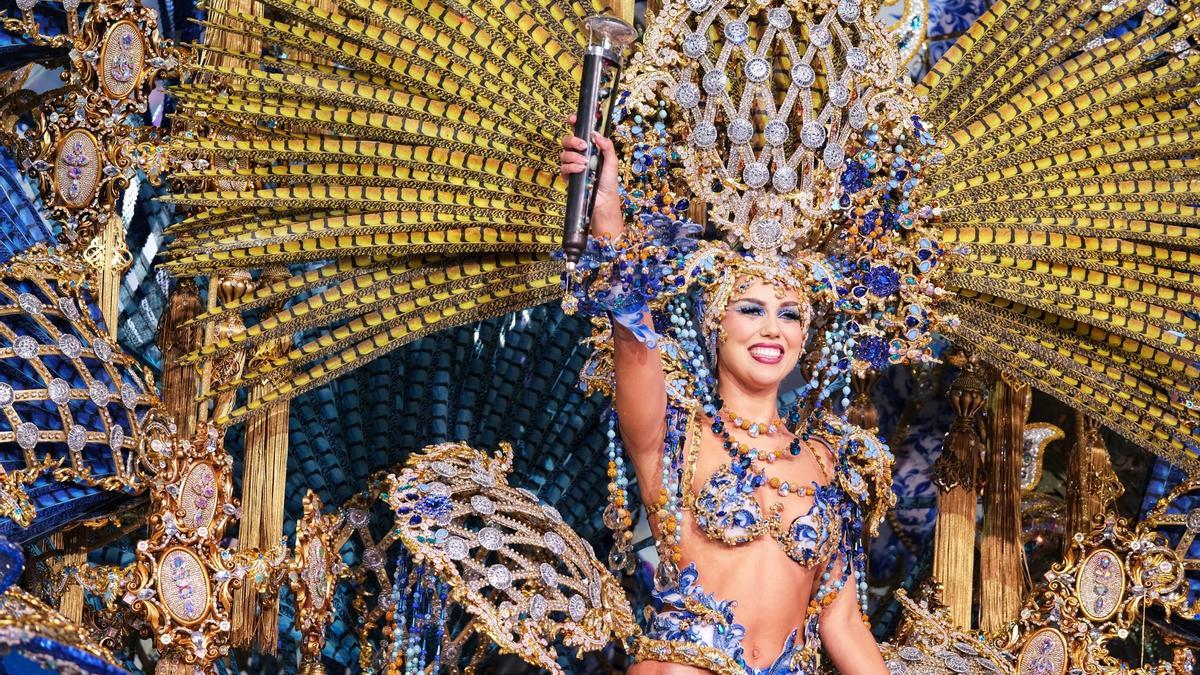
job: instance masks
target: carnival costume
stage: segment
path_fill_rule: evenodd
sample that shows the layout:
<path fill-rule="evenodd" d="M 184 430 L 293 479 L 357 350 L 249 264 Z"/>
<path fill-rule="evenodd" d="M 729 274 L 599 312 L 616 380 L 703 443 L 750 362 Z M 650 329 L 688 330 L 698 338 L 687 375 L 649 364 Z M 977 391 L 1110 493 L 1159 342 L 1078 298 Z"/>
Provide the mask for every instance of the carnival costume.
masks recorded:
<path fill-rule="evenodd" d="M 336 0 L 332 12 L 292 0 L 267 0 L 277 19 L 209 10 L 288 56 L 247 57 L 252 69 L 191 66 L 223 87 L 215 99 L 203 85 L 181 87 L 180 114 L 219 133 L 179 141 L 182 151 L 216 160 L 198 165 L 183 178 L 217 182 L 225 190 L 176 195 L 176 204 L 209 208 L 175 226 L 170 268 L 182 275 L 320 261 L 202 317 L 208 321 L 287 300 L 286 308 L 194 355 L 197 360 L 313 328 L 332 327 L 217 389 L 232 390 L 287 372 L 284 384 L 231 415 L 234 420 L 311 389 L 407 341 L 437 330 L 547 302 L 568 289 L 567 309 L 596 316 L 595 354 L 583 373 L 589 387 L 612 394 L 610 316 L 661 353 L 670 401 L 658 520 L 657 616 L 632 649 L 641 658 L 690 663 L 722 672 L 747 672 L 730 606 L 702 591 L 702 570 L 678 569 L 683 510 L 690 510 L 706 535 L 733 545 L 770 533 L 798 563 L 840 570 L 823 580 L 818 599 L 829 600 L 855 571 L 864 603 L 861 533 L 871 533 L 891 503 L 889 454 L 878 440 L 840 418 L 852 373 L 931 360 L 934 332 L 969 346 L 1004 372 L 1029 381 L 1183 467 L 1194 470 L 1199 436 L 1196 296 L 1200 254 L 1197 100 L 1200 88 L 1195 1 L 1009 0 L 996 3 L 915 88 L 869 2 L 672 0 L 653 15 L 621 86 L 616 119 L 627 235 L 616 241 L 593 241 L 569 279 L 555 255 L 564 199 L 555 161 L 584 36 L 581 20 L 600 8 L 558 0 L 460 3 L 453 0 Z M 762 458 L 732 447 L 730 463 L 692 495 L 689 448 L 707 419 L 721 435 L 714 360 L 725 304 L 745 277 L 761 278 L 812 302 L 816 339 L 786 421 L 791 429 L 826 438 L 836 458 L 832 483 L 811 488 L 815 506 L 810 519 L 780 524 L 748 494 L 763 487 Z M 610 435 L 611 502 L 604 521 L 618 533 L 609 566 L 626 569 L 632 559 L 628 483 L 614 415 Z M 811 672 L 817 653 L 815 622 L 808 624 L 767 672 Z M 705 240 L 693 206 L 702 202 L 717 237 Z"/>

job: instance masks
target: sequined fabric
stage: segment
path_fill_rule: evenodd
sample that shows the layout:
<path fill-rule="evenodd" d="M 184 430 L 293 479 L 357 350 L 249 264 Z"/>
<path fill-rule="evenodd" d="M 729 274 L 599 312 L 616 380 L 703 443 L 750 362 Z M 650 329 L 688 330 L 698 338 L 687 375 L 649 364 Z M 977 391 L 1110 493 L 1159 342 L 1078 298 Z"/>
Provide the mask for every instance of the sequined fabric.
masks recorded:
<path fill-rule="evenodd" d="M 735 602 L 715 598 L 713 594 L 704 592 L 698 581 L 698 572 L 695 564 L 689 564 L 680 574 L 677 582 L 672 586 L 654 589 L 651 599 L 657 611 L 645 636 L 656 645 L 642 651 L 643 661 L 647 655 L 652 659 L 687 665 L 706 666 L 714 659 L 725 661 L 718 666 L 722 672 L 743 672 L 749 675 L 787 675 L 816 672 L 817 663 L 814 655 L 819 645 L 816 615 L 806 622 L 803 641 L 796 630 L 792 631 L 779 654 L 768 667 L 756 668 L 745 663 L 742 643 L 747 630 L 733 619 Z M 713 650 L 728 658 L 722 660 Z M 814 649 L 802 649 L 807 645 Z"/>

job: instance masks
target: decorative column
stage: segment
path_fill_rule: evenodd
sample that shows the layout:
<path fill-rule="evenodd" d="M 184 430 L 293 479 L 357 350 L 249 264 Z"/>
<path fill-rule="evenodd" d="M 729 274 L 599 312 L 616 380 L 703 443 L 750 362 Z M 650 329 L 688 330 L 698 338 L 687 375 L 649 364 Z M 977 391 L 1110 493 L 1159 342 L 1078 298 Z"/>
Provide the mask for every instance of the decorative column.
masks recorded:
<path fill-rule="evenodd" d="M 1030 385 L 1000 375 L 993 389 L 990 410 L 988 451 L 985 456 L 984 517 L 981 533 L 980 558 L 980 630 L 990 633 L 1001 630 L 1018 615 L 1024 594 L 1024 555 L 1021 524 L 1021 471 L 1024 429 L 1031 401 Z"/>
<path fill-rule="evenodd" d="M 279 543 L 283 535 L 284 507 L 288 456 L 290 404 L 286 400 L 257 413 L 247 421 L 244 451 L 243 476 L 243 513 L 239 533 L 239 547 L 252 549 L 268 549 Z M 278 641 L 278 595 L 260 596 L 247 586 L 235 594 L 232 641 L 236 645 L 247 645 L 257 642 L 259 648 L 266 653 L 275 653 Z M 291 344 L 290 336 L 261 344 L 249 360 L 249 368 L 254 369 L 259 362 L 272 360 L 285 353 Z M 281 383 L 269 379 L 257 382 L 249 391 L 249 401 L 260 399 Z M 265 270 L 258 284 L 267 285 L 290 276 L 284 265 Z M 268 307 L 269 314 L 279 311 L 282 305 Z"/>
<path fill-rule="evenodd" d="M 983 455 L 984 445 L 979 433 L 979 414 L 987 399 L 987 387 L 978 362 L 973 356 L 961 356 L 960 372 L 947 393 L 947 397 L 956 417 L 944 440 L 942 453 L 934 466 L 934 482 L 938 489 L 938 495 L 933 576 L 943 587 L 942 597 L 954 622 L 965 630 L 971 628 L 974 570 L 975 530 L 977 502 L 977 461 Z"/>

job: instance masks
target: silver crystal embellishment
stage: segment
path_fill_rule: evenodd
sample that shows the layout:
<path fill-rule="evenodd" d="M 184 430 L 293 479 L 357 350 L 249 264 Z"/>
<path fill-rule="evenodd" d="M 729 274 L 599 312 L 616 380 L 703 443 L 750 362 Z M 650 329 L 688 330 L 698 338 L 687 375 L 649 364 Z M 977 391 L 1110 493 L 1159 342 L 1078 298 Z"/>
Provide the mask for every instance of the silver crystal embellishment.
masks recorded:
<path fill-rule="evenodd" d="M 97 380 L 92 382 L 88 388 L 88 394 L 91 401 L 98 407 L 104 407 L 109 401 L 110 391 L 107 385 L 102 382 Z"/>
<path fill-rule="evenodd" d="M 97 338 L 92 344 L 93 351 L 98 359 L 103 362 L 108 363 L 110 362 L 113 356 L 113 350 L 111 346 L 106 340 Z"/>
<path fill-rule="evenodd" d="M 808 64 L 801 63 L 794 66 L 791 71 L 791 75 L 796 84 L 802 87 L 809 87 L 814 84 L 816 77 L 814 69 Z"/>
<path fill-rule="evenodd" d="M 487 578 L 489 583 L 495 588 L 502 590 L 510 588 L 512 580 L 512 573 L 508 568 L 500 564 L 491 565 L 487 570 Z"/>
<path fill-rule="evenodd" d="M 69 320 L 76 321 L 80 319 L 81 315 L 75 302 L 70 297 L 60 297 L 58 303 L 59 309 Z"/>
<path fill-rule="evenodd" d="M 690 109 L 696 107 L 700 101 L 700 93 L 699 88 L 694 82 L 683 82 L 676 90 L 676 101 L 685 109 Z"/>
<path fill-rule="evenodd" d="M 434 472 L 443 477 L 455 477 L 458 473 L 458 469 L 450 463 L 443 460 L 435 460 L 428 465 Z"/>
<path fill-rule="evenodd" d="M 719 70 L 712 70 L 704 75 L 702 81 L 702 85 L 706 93 L 710 95 L 718 95 L 724 93 L 727 85 L 727 78 L 724 72 Z"/>
<path fill-rule="evenodd" d="M 770 63 L 764 58 L 756 57 L 748 60 L 744 66 L 744 72 L 747 79 L 752 82 L 759 83 L 766 81 L 770 75 L 771 71 Z"/>
<path fill-rule="evenodd" d="M 18 427 L 16 433 L 16 439 L 19 445 L 22 449 L 29 450 L 33 449 L 37 444 L 39 437 L 39 431 L 37 426 L 30 422 L 23 422 Z"/>
<path fill-rule="evenodd" d="M 767 249 L 778 247 L 782 240 L 782 229 L 778 220 L 767 218 L 763 218 L 755 221 L 751 226 L 750 231 L 751 242 L 754 248 Z"/>
<path fill-rule="evenodd" d="M 697 147 L 703 149 L 710 149 L 715 146 L 717 138 L 717 131 L 714 124 L 707 122 L 701 122 L 694 127 L 692 133 L 692 143 Z"/>
<path fill-rule="evenodd" d="M 587 608 L 584 599 L 578 595 L 572 595 L 568 602 L 568 612 L 572 620 L 577 622 L 582 620 L 586 615 Z"/>
<path fill-rule="evenodd" d="M 547 610 L 547 602 L 545 597 L 540 594 L 535 594 L 530 598 L 529 605 L 529 613 L 532 618 L 536 620 L 541 620 L 546 616 Z"/>
<path fill-rule="evenodd" d="M 484 527 L 476 535 L 480 545 L 487 549 L 493 551 L 498 550 L 504 545 L 504 537 L 501 531 L 492 527 Z"/>
<path fill-rule="evenodd" d="M 825 142 L 826 132 L 822 125 L 814 121 L 809 121 L 804 123 L 801 130 L 801 139 L 804 146 L 813 149 L 818 148 Z"/>
<path fill-rule="evenodd" d="M 785 30 L 790 27 L 792 20 L 790 12 L 785 7 L 777 7 L 768 10 L 767 16 L 769 25 L 779 30 Z"/>
<path fill-rule="evenodd" d="M 855 0 L 841 0 L 838 4 L 838 15 L 845 23 L 853 23 L 858 19 L 860 11 L 860 4 Z"/>
<path fill-rule="evenodd" d="M 764 138 L 769 145 L 776 146 L 783 145 L 787 140 L 789 133 L 788 126 L 784 121 L 778 120 L 773 120 L 764 127 Z"/>
<path fill-rule="evenodd" d="M 765 186 L 769 180 L 770 176 L 769 170 L 766 164 L 761 162 L 752 162 L 745 167 L 743 174 L 743 179 L 748 186 L 754 189 L 759 189 Z"/>
<path fill-rule="evenodd" d="M 82 352 L 82 345 L 78 338 L 69 334 L 63 334 L 58 340 L 58 345 L 63 354 L 69 358 L 74 359 L 79 357 Z"/>
<path fill-rule="evenodd" d="M 552 531 L 548 531 L 543 534 L 543 541 L 547 548 L 556 555 L 562 555 L 566 550 L 566 544 L 562 537 L 557 533 Z"/>
<path fill-rule="evenodd" d="M 38 349 L 38 344 L 35 339 L 26 335 L 17 337 L 14 341 L 13 346 L 15 354 L 19 357 L 25 359 L 32 359 L 37 355 Z"/>
<path fill-rule="evenodd" d="M 495 505 L 493 501 L 485 495 L 479 494 L 472 496 L 470 500 L 472 508 L 476 513 L 483 515 L 491 515 L 495 513 Z"/>
<path fill-rule="evenodd" d="M 69 400 L 70 389 L 68 383 L 64 380 L 60 378 L 53 378 L 48 386 L 48 395 L 50 400 L 55 403 L 61 405 L 66 404 Z"/>
<path fill-rule="evenodd" d="M 853 71 L 861 71 L 865 69 L 867 65 L 868 59 L 866 52 L 861 48 L 857 47 L 853 47 L 847 50 L 846 57 L 847 64 Z"/>
<path fill-rule="evenodd" d="M 837 107 L 845 107 L 849 102 L 851 93 L 849 89 L 843 82 L 833 82 L 829 88 L 829 100 Z"/>
<path fill-rule="evenodd" d="M 701 33 L 691 33 L 683 40 L 683 51 L 686 56 L 694 59 L 703 56 L 706 52 L 708 45 L 708 41 L 705 35 Z"/>
<path fill-rule="evenodd" d="M 80 452 L 86 443 L 87 437 L 87 430 L 81 425 L 77 424 L 73 424 L 70 429 L 67 435 L 67 447 L 73 452 Z"/>
<path fill-rule="evenodd" d="M 810 34 L 812 43 L 819 48 L 824 48 L 830 46 L 832 39 L 832 35 L 828 28 L 821 26 L 815 26 Z"/>
<path fill-rule="evenodd" d="M 18 304 L 20 308 L 28 314 L 37 315 L 42 314 L 44 307 L 42 301 L 32 294 L 28 293 L 20 293 L 18 296 Z"/>
<path fill-rule="evenodd" d="M 741 144 L 748 143 L 753 137 L 754 128 L 752 122 L 747 119 L 737 119 L 730 123 L 727 129 L 727 134 L 730 140 L 734 143 Z"/>
<path fill-rule="evenodd" d="M 749 38 L 749 28 L 745 21 L 738 20 L 725 23 L 724 32 L 725 38 L 730 42 L 737 45 L 743 44 Z"/>
<path fill-rule="evenodd" d="M 784 193 L 789 192 L 796 187 L 798 179 L 797 172 L 793 169 L 789 167 L 783 167 L 776 171 L 772 178 L 772 185 L 777 192 Z"/>
<path fill-rule="evenodd" d="M 456 536 L 450 536 L 445 541 L 444 546 L 447 556 L 454 561 L 460 561 L 465 559 L 469 554 L 469 547 L 465 540 Z"/>

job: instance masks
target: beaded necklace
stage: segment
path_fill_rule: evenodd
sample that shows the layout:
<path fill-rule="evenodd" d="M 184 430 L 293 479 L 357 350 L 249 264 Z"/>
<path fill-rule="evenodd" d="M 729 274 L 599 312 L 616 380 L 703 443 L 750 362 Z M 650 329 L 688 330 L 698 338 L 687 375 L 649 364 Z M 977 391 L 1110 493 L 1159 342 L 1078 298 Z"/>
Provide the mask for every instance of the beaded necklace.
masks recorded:
<path fill-rule="evenodd" d="M 722 440 L 723 447 L 733 460 L 739 463 L 742 470 L 750 470 L 759 459 L 772 463 L 784 454 L 779 451 L 771 451 L 764 453 L 749 445 L 733 438 L 726 424 L 723 407 L 712 418 L 712 432 Z M 732 418 L 731 423 L 738 428 L 748 431 L 752 437 L 756 437 L 763 429 L 772 434 L 786 427 L 781 419 L 766 423 L 751 422 L 747 417 L 729 413 Z M 794 486 L 776 477 L 771 477 L 765 481 L 783 497 L 791 494 L 802 497 L 816 495 L 815 488 L 808 486 Z M 795 433 L 785 452 L 792 456 L 799 456 L 803 450 L 804 435 Z M 827 465 L 814 449 L 812 454 L 824 476 L 831 476 Z"/>

